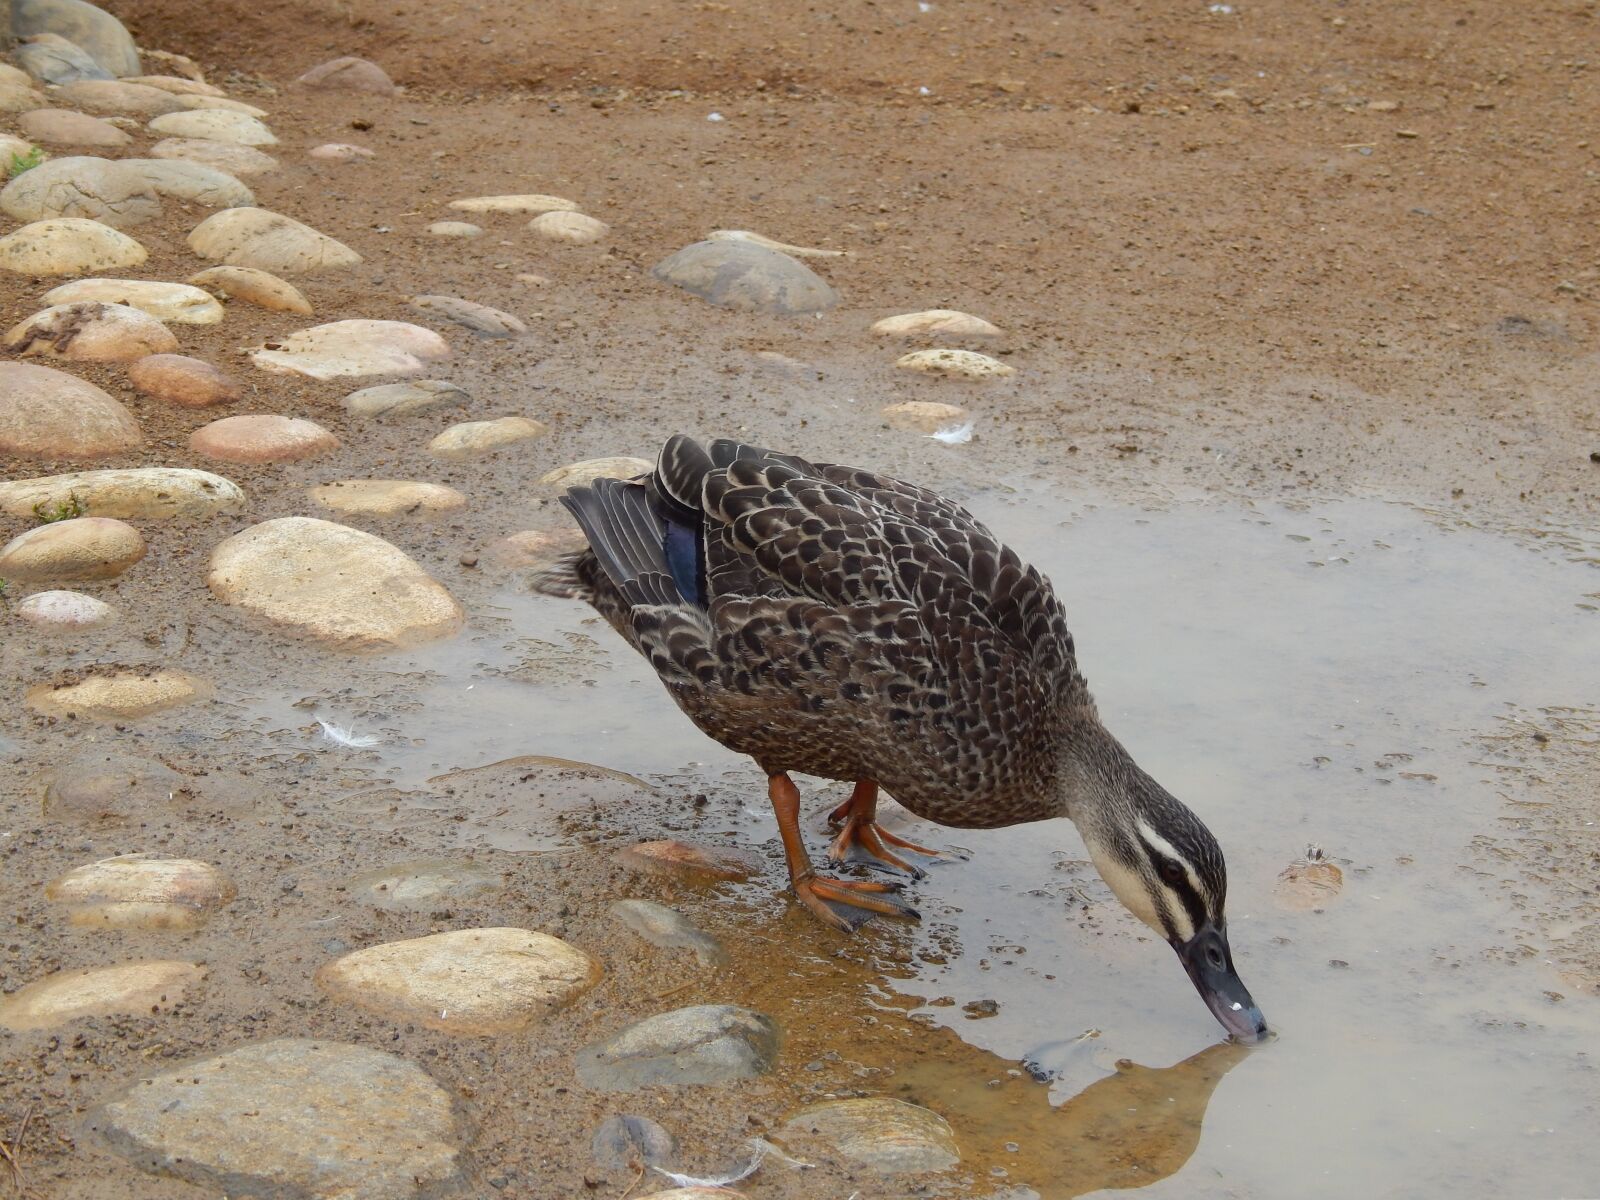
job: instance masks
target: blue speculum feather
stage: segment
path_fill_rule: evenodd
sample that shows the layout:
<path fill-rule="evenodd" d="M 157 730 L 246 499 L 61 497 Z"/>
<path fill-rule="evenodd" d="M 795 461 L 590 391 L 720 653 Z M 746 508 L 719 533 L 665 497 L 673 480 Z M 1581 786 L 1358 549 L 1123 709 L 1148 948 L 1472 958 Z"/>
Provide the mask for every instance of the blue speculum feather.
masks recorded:
<path fill-rule="evenodd" d="M 700 538 L 696 529 L 675 522 L 668 519 L 664 544 L 664 553 L 671 575 L 679 593 L 692 604 L 702 608 L 706 606 L 703 583 L 704 577 L 700 559 Z"/>

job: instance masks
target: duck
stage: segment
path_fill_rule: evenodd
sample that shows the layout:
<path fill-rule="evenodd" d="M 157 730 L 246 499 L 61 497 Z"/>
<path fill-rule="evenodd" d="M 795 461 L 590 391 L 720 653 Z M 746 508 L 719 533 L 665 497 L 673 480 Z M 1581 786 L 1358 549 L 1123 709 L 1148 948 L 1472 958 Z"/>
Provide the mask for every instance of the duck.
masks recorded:
<path fill-rule="evenodd" d="M 650 664 L 674 702 L 700 730 L 729 749 L 752 758 L 765 774 L 794 897 L 823 923 L 849 933 L 874 916 L 917 918 L 900 880 L 842 878 L 817 871 L 802 837 L 796 773 L 852 784 L 850 796 L 829 815 L 838 832 L 829 849 L 829 863 L 858 862 L 913 878 L 939 853 L 883 829 L 876 816 L 881 792 L 925 820 L 956 829 L 988 829 L 1066 817 L 1075 825 L 1098 872 L 1121 903 L 1172 947 L 1201 998 L 1229 1036 L 1245 1043 L 1266 1038 L 1268 1025 L 1233 964 L 1225 912 L 1227 880 L 1223 851 L 1203 820 L 1141 768 L 1102 722 L 1079 665 L 1064 608 L 1048 580 L 959 504 L 930 490 L 863 468 L 823 463 L 729 439 L 702 442 L 677 434 L 663 444 L 653 470 L 632 479 L 602 478 L 567 489 L 561 500 L 583 532 L 588 548 L 560 557 L 533 578 L 535 591 L 587 602 Z"/>

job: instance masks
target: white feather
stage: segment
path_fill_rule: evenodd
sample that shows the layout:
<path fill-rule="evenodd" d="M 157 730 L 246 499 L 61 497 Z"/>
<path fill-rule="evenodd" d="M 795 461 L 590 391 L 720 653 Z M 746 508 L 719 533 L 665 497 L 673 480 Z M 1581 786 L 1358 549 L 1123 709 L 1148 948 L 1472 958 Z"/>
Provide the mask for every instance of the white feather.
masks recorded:
<path fill-rule="evenodd" d="M 376 735 L 358 735 L 352 729 L 348 729 L 323 721 L 318 721 L 324 739 L 336 745 L 347 748 L 366 748 L 378 744 L 382 738 Z"/>
<path fill-rule="evenodd" d="M 950 445 L 966 444 L 972 440 L 975 423 L 970 420 L 962 424 L 950 426 L 936 431 L 928 436 L 945 444 Z"/>

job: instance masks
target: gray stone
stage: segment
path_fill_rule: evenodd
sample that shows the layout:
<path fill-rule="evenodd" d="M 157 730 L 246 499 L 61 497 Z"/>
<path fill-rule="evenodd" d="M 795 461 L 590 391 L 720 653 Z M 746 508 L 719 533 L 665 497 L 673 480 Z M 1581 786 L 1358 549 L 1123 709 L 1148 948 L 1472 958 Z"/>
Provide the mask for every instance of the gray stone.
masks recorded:
<path fill-rule="evenodd" d="M 779 1033 L 771 1018 L 749 1009 L 730 1005 L 697 1005 L 652 1016 L 578 1052 L 576 1065 L 578 1077 L 585 1087 L 602 1091 L 630 1091 L 649 1086 L 715 1084 L 756 1077 L 770 1070 L 778 1051 Z"/>
<path fill-rule="evenodd" d="M 277 160 L 255 148 L 199 138 L 164 138 L 149 149 L 150 156 L 157 159 L 193 162 L 238 176 L 258 175 L 278 169 Z"/>
<path fill-rule="evenodd" d="M 678 1143 L 671 1133 L 658 1123 L 648 1118 L 631 1114 L 608 1117 L 593 1134 L 590 1151 L 598 1165 L 609 1170 L 636 1169 L 640 1166 L 670 1167 L 675 1161 L 679 1150 Z"/>
<path fill-rule="evenodd" d="M 409 301 L 414 308 L 443 317 L 486 337 L 507 337 L 528 332 L 526 324 L 513 315 L 486 305 L 447 295 L 415 295 Z"/>
<path fill-rule="evenodd" d="M 726 955 L 716 939 L 698 928 L 683 915 L 664 905 L 649 900 L 627 899 L 614 902 L 610 907 L 611 913 L 621 924 L 647 941 L 659 947 L 689 949 L 695 953 L 702 966 L 713 967 L 725 961 Z"/>
<path fill-rule="evenodd" d="M 294 81 L 297 85 L 313 89 L 361 92 L 380 95 L 396 95 L 398 90 L 384 69 L 371 61 L 351 56 L 345 56 L 318 65 L 310 69 Z"/>
<path fill-rule="evenodd" d="M 83 0 L 13 0 L 14 33 L 19 39 L 44 34 L 58 35 L 76 45 L 112 76 L 133 76 L 141 73 L 139 54 L 133 39 L 123 24 L 108 12 Z"/>
<path fill-rule="evenodd" d="M 15 177 L 0 192 L 0 210 L 22 222 L 61 217 L 91 218 L 118 229 L 138 226 L 161 215 L 161 199 L 140 173 L 111 160 L 89 156 L 71 156 L 49 160 Z"/>
<path fill-rule="evenodd" d="M 782 315 L 816 313 L 832 307 L 839 299 L 833 288 L 802 263 L 786 254 L 752 243 L 732 239 L 694 243 L 663 260 L 652 270 L 654 276 L 719 306 Z"/>
<path fill-rule="evenodd" d="M 960 1162 L 960 1154 L 950 1125 L 939 1114 L 917 1105 L 883 1096 L 826 1101 L 810 1106 L 791 1116 L 782 1128 L 786 1136 L 809 1135 L 820 1139 L 848 1160 L 885 1175 L 912 1174 L 949 1170 Z"/>
<path fill-rule="evenodd" d="M 444 380 L 420 380 L 373 386 L 353 392 L 344 398 L 343 405 L 348 411 L 364 416 L 407 416 L 444 406 L 467 404 L 471 397 L 457 385 Z"/>
<path fill-rule="evenodd" d="M 376 1049 L 286 1037 L 245 1047 L 143 1079 L 90 1112 L 85 1127 L 113 1150 L 146 1171 L 187 1181 L 214 1193 L 277 1200 L 398 1200 L 454 1194 L 462 1188 L 464 1128 L 447 1092 L 416 1065 Z"/>
<path fill-rule="evenodd" d="M 44 83 L 60 85 L 83 80 L 108 80 L 115 77 L 82 48 L 65 38 L 49 33 L 39 33 L 15 49 L 13 54 L 18 64 L 34 78 Z"/>
<path fill-rule="evenodd" d="M 179 793 L 188 790 L 189 780 L 158 761 L 98 749 L 77 756 L 55 770 L 44 789 L 44 810 L 47 817 L 75 822 L 139 819 L 171 807 Z"/>

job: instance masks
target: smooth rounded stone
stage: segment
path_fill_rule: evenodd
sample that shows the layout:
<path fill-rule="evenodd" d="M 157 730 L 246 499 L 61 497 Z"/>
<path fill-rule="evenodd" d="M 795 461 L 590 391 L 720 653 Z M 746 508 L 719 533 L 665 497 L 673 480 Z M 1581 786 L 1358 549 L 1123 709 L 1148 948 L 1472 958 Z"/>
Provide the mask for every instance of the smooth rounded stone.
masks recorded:
<path fill-rule="evenodd" d="M 298 86 L 319 90 L 338 90 L 390 96 L 397 94 L 399 90 L 382 67 L 368 60 L 352 56 L 344 56 L 312 67 L 293 82 Z"/>
<path fill-rule="evenodd" d="M 935 348 L 911 352 L 898 359 L 894 365 L 901 369 L 951 378 L 981 379 L 1012 376 L 1016 373 L 1014 368 L 994 358 L 974 351 L 946 348 Z"/>
<path fill-rule="evenodd" d="M 214 596 L 300 635 L 352 649 L 403 647 L 454 634 L 465 619 L 460 605 L 410 557 L 387 541 L 368 533 L 331 522 L 305 517 L 284 517 L 260 523 L 222 542 L 211 555 L 208 583 Z"/>
<path fill-rule="evenodd" d="M 366 161 L 376 157 L 375 151 L 360 145 L 345 143 L 325 143 L 308 150 L 308 157 L 324 161 L 345 162 Z"/>
<path fill-rule="evenodd" d="M 345 515 L 379 517 L 427 515 L 459 509 L 467 505 L 467 497 L 456 489 L 428 482 L 395 480 L 346 480 L 314 486 L 308 494 L 314 502 L 329 510 Z"/>
<path fill-rule="evenodd" d="M 16 1031 L 54 1028 L 82 1017 L 115 1014 L 149 1015 L 182 1000 L 187 991 L 205 978 L 208 969 L 193 963 L 174 960 L 157 960 L 100 968 L 60 971 L 28 984 L 0 1001 L 0 1026 Z"/>
<path fill-rule="evenodd" d="M 409 303 L 415 309 L 444 318 L 486 337 L 507 337 L 528 332 L 526 323 L 513 315 L 492 307 L 453 296 L 423 294 L 410 297 Z"/>
<path fill-rule="evenodd" d="M 126 269 L 142 265 L 148 256 L 145 248 L 130 236 L 97 221 L 83 218 L 54 218 L 30 223 L 0 239 L 0 268 L 36 277 L 86 274 L 99 271 Z"/>
<path fill-rule="evenodd" d="M 258 175 L 276 170 L 279 164 L 276 159 L 255 148 L 203 139 L 185 138 L 167 138 L 156 143 L 148 150 L 151 157 L 165 160 L 190 161 L 238 176 Z"/>
<path fill-rule="evenodd" d="M 342 403 L 347 410 L 360 416 L 407 416 L 444 406 L 470 403 L 470 396 L 455 384 L 445 380 L 419 380 L 379 385 L 359 390 L 346 396 Z"/>
<path fill-rule="evenodd" d="M 276 145 L 278 140 L 262 121 L 243 113 L 212 109 L 176 112 L 157 117 L 149 122 L 147 128 L 153 133 L 168 137 L 207 140 L 251 147 Z"/>
<path fill-rule="evenodd" d="M 152 117 L 185 110 L 186 106 L 173 95 L 163 90 L 118 80 L 78 80 L 59 87 L 53 96 L 76 109 L 99 115 L 124 115 Z"/>
<path fill-rule="evenodd" d="M 216 1196 L 251 1196 L 267 1200 L 422 1200 L 466 1191 L 464 1155 L 466 1132 L 451 1095 L 416 1064 L 374 1049 L 319 1040 L 284 1038 L 250 1045 L 143 1078 L 90 1111 L 84 1125 L 99 1141 L 146 1172 L 185 1180 Z"/>
<path fill-rule="evenodd" d="M 32 87 L 31 82 L 18 82 L 0 78 L 0 114 L 11 114 L 28 112 L 45 108 L 48 102 L 43 94 Z M 3 165 L 9 165 L 9 158 L 3 160 Z"/>
<path fill-rule="evenodd" d="M 272 373 L 294 374 L 320 380 L 388 375 L 413 375 L 427 370 L 429 363 L 450 357 L 450 345 L 436 332 L 414 324 L 383 320 L 349 319 L 311 327 L 249 353 L 253 364 Z"/>
<path fill-rule="evenodd" d="M 467 239 L 479 237 L 485 232 L 480 226 L 466 222 L 454 221 L 440 221 L 429 224 L 425 230 L 429 235 L 437 237 Z"/>
<path fill-rule="evenodd" d="M 610 1116 L 597 1128 L 591 1139 L 591 1155 L 600 1167 L 611 1170 L 635 1169 L 639 1166 L 670 1167 L 677 1159 L 679 1148 L 676 1138 L 660 1124 L 646 1117 L 629 1114 Z M 717 1192 L 725 1200 L 728 1192 Z"/>
<path fill-rule="evenodd" d="M 160 320 L 127 305 L 87 301 L 52 305 L 13 327 L 4 337 L 5 346 L 21 356 L 43 356 L 81 362 L 129 362 L 149 354 L 172 352 L 179 346 L 176 338 Z"/>
<path fill-rule="evenodd" d="M 156 88 L 178 95 L 197 95 L 219 97 L 223 95 L 221 89 L 199 80 L 172 75 L 139 75 L 127 77 L 122 81 Z"/>
<path fill-rule="evenodd" d="M 189 780 L 158 761 L 101 750 L 86 752 L 58 767 L 47 781 L 42 809 L 48 818 L 83 823 L 144 819 L 171 806 L 178 794 L 189 790 Z"/>
<path fill-rule="evenodd" d="M 241 396 L 239 385 L 228 375 L 213 365 L 202 360 L 175 354 L 155 354 L 136 361 L 128 368 L 129 382 L 143 394 L 187 408 L 202 408 L 236 400 Z"/>
<path fill-rule="evenodd" d="M 274 275 L 256 268 L 232 266 L 220 266 L 206 269 L 192 276 L 186 281 L 190 284 L 205 287 L 227 299 L 238 299 L 265 309 L 311 315 L 313 311 L 311 304 L 297 288 Z"/>
<path fill-rule="evenodd" d="M 215 110 L 236 112 L 264 120 L 270 115 L 267 110 L 238 100 L 218 95 L 184 95 L 177 98 L 182 108 L 190 110 Z"/>
<path fill-rule="evenodd" d="M 0 454 L 35 459 L 101 458 L 139 448 L 143 441 L 140 428 L 130 412 L 119 402 L 93 384 L 52 368 L 19 362 L 0 362 Z M 0 484 L 1 489 L 16 485 Z"/>
<path fill-rule="evenodd" d="M 28 87 L 33 87 L 33 79 L 24 71 L 8 63 L 0 62 L 0 85 Z"/>
<path fill-rule="evenodd" d="M 578 530 L 555 531 L 533 530 L 519 531 L 495 540 L 485 548 L 485 555 L 497 565 L 509 569 L 539 568 L 553 565 L 556 560 L 584 549 L 588 542 Z"/>
<path fill-rule="evenodd" d="M 540 214 L 559 211 L 576 212 L 579 206 L 572 201 L 558 196 L 539 194 L 512 194 L 463 198 L 450 202 L 449 208 L 472 213 L 487 213 Z"/>
<path fill-rule="evenodd" d="M 439 859 L 414 861 L 370 870 L 357 875 L 348 884 L 346 890 L 353 898 L 387 911 L 414 912 L 431 912 L 465 900 L 487 897 L 504 890 L 505 880 L 500 873 L 472 863 Z"/>
<path fill-rule="evenodd" d="M 274 414 L 243 414 L 219 419 L 195 430 L 188 440 L 192 451 L 207 458 L 236 463 L 265 463 L 298 461 L 331 452 L 341 446 L 338 438 L 316 422 Z"/>
<path fill-rule="evenodd" d="M 209 695 L 211 689 L 204 682 L 184 672 L 165 669 L 113 669 L 106 673 L 92 675 L 76 683 L 57 686 L 42 684 L 29 689 L 26 695 L 27 705 L 45 716 L 82 718 L 112 721 L 134 719 L 178 707 Z"/>
<path fill-rule="evenodd" d="M 777 351 L 763 350 L 752 354 L 757 366 L 766 373 L 789 379 L 798 379 L 808 377 L 817 378 L 819 374 L 817 368 L 812 364 Z"/>
<path fill-rule="evenodd" d="M 49 633 L 75 633 L 104 627 L 117 621 L 117 613 L 111 606 L 96 598 L 79 592 L 64 590 L 51 590 L 33 594 L 16 603 L 15 610 L 17 616 L 37 629 Z"/>
<path fill-rule="evenodd" d="M 110 13 L 84 0 L 15 0 L 13 7 L 13 31 L 19 39 L 44 34 L 54 35 L 67 39 L 86 53 L 104 70 L 115 76 L 137 75 L 141 69 L 138 49 L 127 29 Z"/>
<path fill-rule="evenodd" d="M 345 955 L 317 970 L 316 985 L 334 998 L 389 1018 L 455 1034 L 486 1035 L 521 1031 L 597 983 L 601 968 L 588 955 L 557 938 L 531 930 L 503 927 L 455 930 L 371 947 Z"/>
<path fill-rule="evenodd" d="M 652 944 L 664 948 L 687 949 L 693 951 L 702 966 L 713 967 L 726 961 L 726 954 L 714 937 L 698 928 L 683 915 L 664 905 L 649 900 L 628 899 L 612 902 L 610 912 L 625 927 Z"/>
<path fill-rule="evenodd" d="M 953 425 L 959 425 L 970 419 L 969 411 L 957 405 L 931 401 L 905 401 L 884 406 L 879 412 L 893 429 L 930 434 Z"/>
<path fill-rule="evenodd" d="M 25 139 L 0 131 L 0 163 L 9 163 L 13 157 L 26 158 L 33 154 L 36 148 Z"/>
<path fill-rule="evenodd" d="M 536 217 L 528 223 L 528 229 L 544 239 L 555 242 L 576 245 L 586 245 L 599 241 L 609 233 L 609 226 L 600 220 L 578 212 L 562 211 L 551 211 Z"/>
<path fill-rule="evenodd" d="M 82 279 L 58 286 L 40 298 L 46 305 L 65 305 L 90 301 L 135 308 L 162 322 L 181 324 L 220 324 L 224 314 L 222 307 L 209 293 L 190 285 L 147 280 Z"/>
<path fill-rule="evenodd" d="M 781 1129 L 785 1136 L 808 1135 L 819 1138 L 848 1160 L 885 1175 L 946 1171 L 960 1163 L 960 1155 L 953 1131 L 945 1119 L 927 1108 L 892 1098 L 870 1097 L 826 1101 L 804 1108 L 789 1118 Z"/>
<path fill-rule="evenodd" d="M 363 261 L 361 256 L 344 244 L 289 217 L 260 208 L 232 208 L 215 213 L 197 226 L 188 236 L 188 245 L 199 256 L 235 266 L 253 267 L 268 272 L 306 273 L 349 266 Z"/>
<path fill-rule="evenodd" d="M 598 1091 L 631 1091 L 650 1086 L 717 1084 L 758 1077 L 771 1069 L 779 1047 L 778 1027 L 769 1017 L 750 1009 L 729 1005 L 697 1005 L 652 1016 L 580 1051 L 576 1060 L 577 1077 L 584 1086 Z"/>
<path fill-rule="evenodd" d="M 1322 908 L 1334 899 L 1342 889 L 1343 873 L 1340 867 L 1327 859 L 1321 849 L 1313 846 L 1309 848 L 1305 856 L 1293 862 L 1281 872 L 1274 887 L 1274 897 L 1282 907 L 1292 910 L 1308 911 Z"/>
<path fill-rule="evenodd" d="M 136 158 L 118 160 L 122 167 L 137 174 L 156 193 L 214 209 L 255 206 L 255 199 L 251 190 L 234 175 L 214 167 L 180 159 Z"/>
<path fill-rule="evenodd" d="M 810 257 L 843 257 L 845 251 L 798 246 L 775 240 L 755 232 L 746 230 L 716 230 L 707 235 L 706 240 L 715 241 L 721 240 L 747 242 L 783 253 L 795 258 Z"/>
<path fill-rule="evenodd" d="M 0 548 L 0 577 L 24 582 L 85 581 L 115 578 L 144 557 L 147 545 L 137 529 L 117 519 L 102 517 L 81 517 L 48 523 L 22 533 Z"/>
<path fill-rule="evenodd" d="M 148 222 L 161 214 L 161 198 L 139 173 L 118 162 L 92 156 L 72 156 L 50 160 L 13 178 L 0 192 L 0 210 L 22 222 L 58 217 L 76 217 L 94 219 L 115 228 L 128 228 Z"/>
<path fill-rule="evenodd" d="M 760 874 L 764 864 L 760 856 L 752 851 L 736 848 L 708 846 L 674 840 L 661 840 L 635 844 L 616 853 L 616 861 L 633 869 L 659 876 L 741 881 Z"/>
<path fill-rule="evenodd" d="M 126 132 L 104 119 L 64 109 L 44 108 L 26 112 L 18 120 L 18 125 L 23 134 L 33 141 L 47 145 L 98 147 L 118 147 L 130 144 L 132 139 Z"/>
<path fill-rule="evenodd" d="M 566 488 L 588 484 L 603 478 L 630 479 L 653 471 L 654 465 L 651 461 L 635 457 L 618 456 L 585 460 L 559 467 L 543 475 L 538 482 L 543 486 Z"/>
<path fill-rule="evenodd" d="M 13 517 L 28 518 L 36 506 L 51 508 L 77 503 L 87 515 L 139 520 L 201 517 L 241 512 L 246 502 L 244 494 L 230 479 L 197 469 L 157 467 L 83 471 L 0 483 L 0 510 Z"/>
<path fill-rule="evenodd" d="M 40 33 L 29 37 L 12 51 L 13 58 L 34 79 L 44 83 L 58 85 L 84 79 L 109 80 L 114 75 L 94 59 L 90 54 L 70 40 L 53 33 Z"/>
<path fill-rule="evenodd" d="M 798 260 L 779 252 L 743 240 L 702 241 L 683 248 L 660 263 L 651 271 L 655 277 L 721 307 L 785 315 L 821 312 L 833 306 L 838 298 L 833 288 Z"/>
<path fill-rule="evenodd" d="M 491 420 L 460 423 L 450 426 L 429 442 L 427 450 L 438 457 L 450 460 L 462 460 L 483 456 L 509 446 L 542 437 L 546 431 L 546 426 L 537 420 L 516 416 L 508 416 Z"/>
<path fill-rule="evenodd" d="M 936 309 L 897 315 L 881 319 L 871 326 L 871 333 L 880 336 L 907 337 L 996 337 L 1001 332 L 996 326 L 981 318 L 956 310 Z"/>
<path fill-rule="evenodd" d="M 203 927 L 215 912 L 236 898 L 237 888 L 217 867 L 194 859 L 164 858 L 137 853 L 104 859 L 72 869 L 45 885 L 45 899 L 64 906 L 70 925 L 104 929 L 191 930 Z"/>

